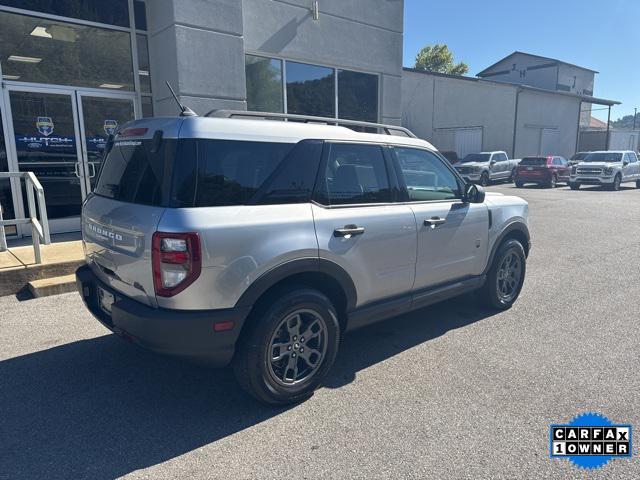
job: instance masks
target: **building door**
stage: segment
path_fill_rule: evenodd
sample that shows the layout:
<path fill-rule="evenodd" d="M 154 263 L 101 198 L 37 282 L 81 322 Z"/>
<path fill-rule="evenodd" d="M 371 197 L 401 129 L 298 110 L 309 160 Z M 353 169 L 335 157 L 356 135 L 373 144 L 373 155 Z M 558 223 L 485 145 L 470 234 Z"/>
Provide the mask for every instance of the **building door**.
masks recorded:
<path fill-rule="evenodd" d="M 482 141 L 483 131 L 482 127 L 473 127 L 469 128 L 457 129 L 455 133 L 455 148 L 460 158 L 464 158 L 468 153 L 477 153 L 482 151 Z"/>
<path fill-rule="evenodd" d="M 51 233 L 80 231 L 80 216 L 82 201 L 91 190 L 95 181 L 108 135 L 118 126 L 135 117 L 135 95 L 89 93 L 71 89 L 23 86 L 7 86 L 4 91 L 8 136 L 8 166 L 11 171 L 32 171 L 40 181 L 44 190 Z M 27 210 L 25 195 L 21 191 L 14 195 L 14 209 L 17 217 L 23 217 Z M 29 236 L 28 228 L 18 233 Z"/>

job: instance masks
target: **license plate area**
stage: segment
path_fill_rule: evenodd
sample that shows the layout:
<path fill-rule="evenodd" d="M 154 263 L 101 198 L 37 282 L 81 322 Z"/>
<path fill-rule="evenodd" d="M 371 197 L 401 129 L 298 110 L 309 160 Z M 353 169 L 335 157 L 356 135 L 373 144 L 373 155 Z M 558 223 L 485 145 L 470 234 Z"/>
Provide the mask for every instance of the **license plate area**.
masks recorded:
<path fill-rule="evenodd" d="M 113 314 L 112 313 L 112 306 L 115 301 L 115 296 L 99 286 L 97 289 L 99 305 L 102 310 L 109 315 Z"/>

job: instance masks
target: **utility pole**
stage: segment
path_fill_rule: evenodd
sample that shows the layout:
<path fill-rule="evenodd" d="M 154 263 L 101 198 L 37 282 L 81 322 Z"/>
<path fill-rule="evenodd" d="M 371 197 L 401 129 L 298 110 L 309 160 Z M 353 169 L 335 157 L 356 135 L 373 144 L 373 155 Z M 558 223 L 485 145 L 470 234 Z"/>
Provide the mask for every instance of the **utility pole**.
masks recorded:
<path fill-rule="evenodd" d="M 635 130 L 636 128 L 636 122 L 637 112 L 637 108 L 634 108 L 634 110 L 633 125 L 632 130 Z"/>

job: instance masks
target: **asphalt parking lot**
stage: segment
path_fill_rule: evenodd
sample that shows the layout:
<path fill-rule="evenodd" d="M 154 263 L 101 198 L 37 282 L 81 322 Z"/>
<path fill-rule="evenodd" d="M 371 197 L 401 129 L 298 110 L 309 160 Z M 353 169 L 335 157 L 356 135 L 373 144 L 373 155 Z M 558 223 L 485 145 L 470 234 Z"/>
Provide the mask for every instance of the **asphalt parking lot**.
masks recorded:
<path fill-rule="evenodd" d="M 303 404 L 285 408 L 265 407 L 246 397 L 237 387 L 229 370 L 214 371 L 144 352 L 112 335 L 89 316 L 76 293 L 22 302 L 13 297 L 0 297 L 0 479 L 40 478 L 107 479 L 123 476 L 134 478 L 585 478 L 640 478 L 640 459 L 635 445 L 633 460 L 613 460 L 603 470 L 585 473 L 566 461 L 549 459 L 548 445 L 549 424 L 567 422 L 584 411 L 599 411 L 618 423 L 630 423 L 640 432 L 640 191 L 626 186 L 619 193 L 587 188 L 572 192 L 566 186 L 553 190 L 498 185 L 488 190 L 520 195 L 529 201 L 533 246 L 522 296 L 512 310 L 498 314 L 480 308 L 467 296 L 348 335 L 325 387 Z"/>

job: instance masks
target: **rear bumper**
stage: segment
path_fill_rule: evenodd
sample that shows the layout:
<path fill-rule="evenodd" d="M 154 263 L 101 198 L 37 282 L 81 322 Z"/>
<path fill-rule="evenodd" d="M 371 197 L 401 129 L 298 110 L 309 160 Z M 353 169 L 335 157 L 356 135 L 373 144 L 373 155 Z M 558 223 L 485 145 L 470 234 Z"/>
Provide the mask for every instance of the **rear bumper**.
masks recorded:
<path fill-rule="evenodd" d="M 123 296 L 110 288 L 98 279 L 88 266 L 84 265 L 76 271 L 76 281 L 79 292 L 86 306 L 96 319 L 111 331 L 148 349 L 160 353 L 185 357 L 214 366 L 223 366 L 231 362 L 235 349 L 235 345 L 242 327 L 251 307 L 204 311 L 172 310 L 150 307 Z M 98 297 L 98 286 L 115 296 L 110 315 L 100 307 Z M 234 325 L 231 330 L 220 332 L 214 331 L 214 323 L 234 321 Z"/>

